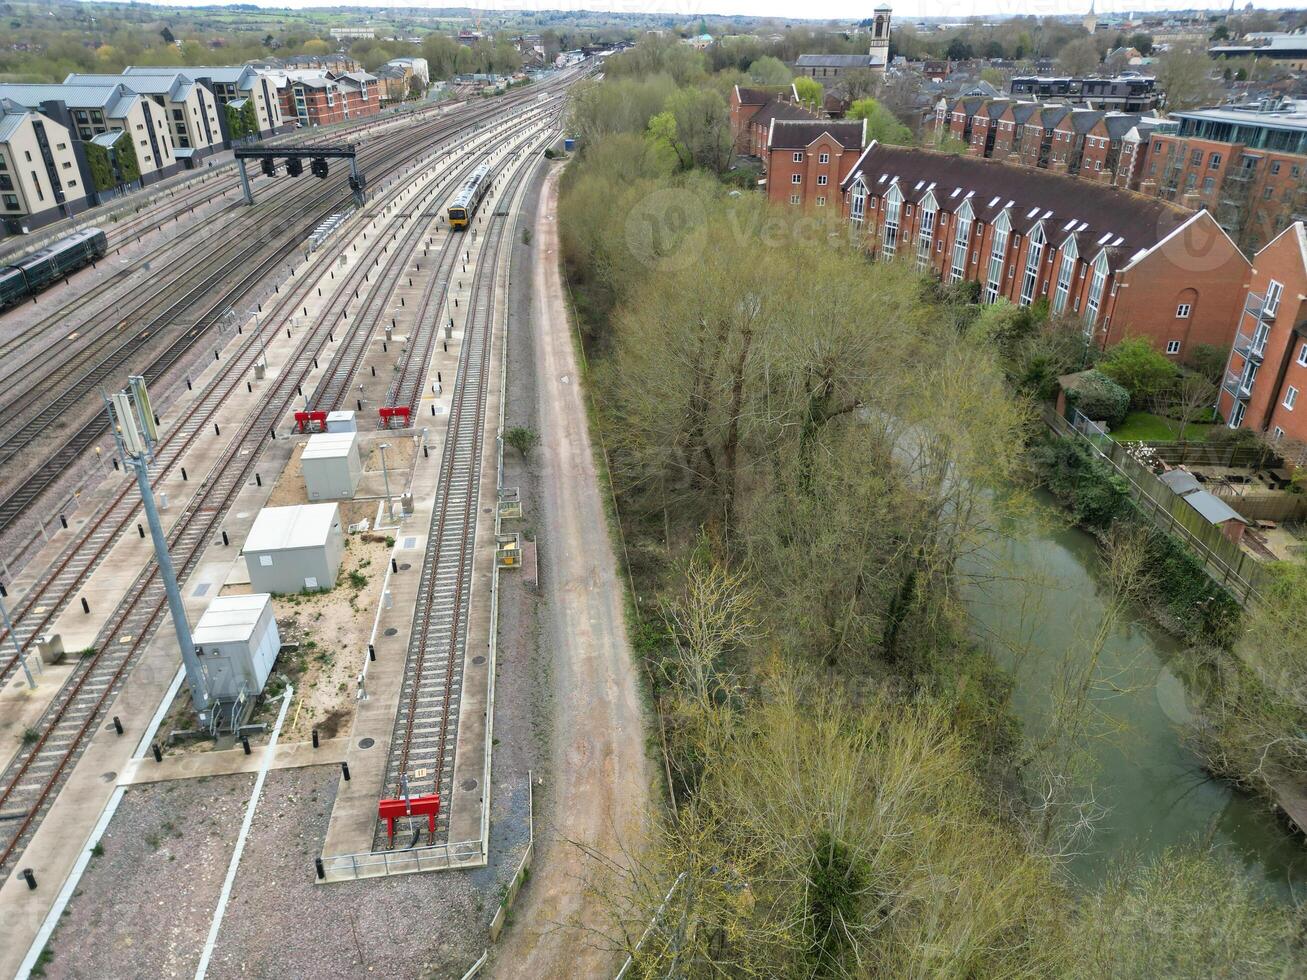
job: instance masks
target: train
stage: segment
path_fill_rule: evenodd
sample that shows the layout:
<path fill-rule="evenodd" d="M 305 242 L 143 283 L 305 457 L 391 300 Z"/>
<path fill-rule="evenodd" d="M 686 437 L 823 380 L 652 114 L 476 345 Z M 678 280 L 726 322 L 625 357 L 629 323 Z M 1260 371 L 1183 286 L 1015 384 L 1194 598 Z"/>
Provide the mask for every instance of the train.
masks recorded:
<path fill-rule="evenodd" d="M 472 217 L 491 184 L 491 164 L 487 162 L 479 166 L 463 185 L 451 202 L 448 209 L 448 219 L 451 229 L 463 229 L 469 226 Z"/>
<path fill-rule="evenodd" d="M 54 244 L 23 257 L 13 264 L 0 266 L 0 310 L 5 310 L 32 297 L 55 282 L 103 257 L 107 252 L 107 236 L 103 230 L 94 227 L 81 230 L 62 238 Z"/>

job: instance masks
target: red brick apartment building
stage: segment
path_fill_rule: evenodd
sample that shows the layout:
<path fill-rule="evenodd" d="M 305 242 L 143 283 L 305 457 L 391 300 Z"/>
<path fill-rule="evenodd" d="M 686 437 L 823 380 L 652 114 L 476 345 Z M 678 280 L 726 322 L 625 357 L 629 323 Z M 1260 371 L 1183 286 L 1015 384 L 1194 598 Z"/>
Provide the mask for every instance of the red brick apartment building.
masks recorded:
<path fill-rule="evenodd" d="M 1102 349 L 1126 337 L 1145 336 L 1168 355 L 1184 361 L 1198 344 L 1231 345 L 1236 333 L 1237 315 L 1249 278 L 1249 263 L 1208 212 L 1191 212 L 1168 202 L 1064 175 L 967 157 L 871 142 L 842 183 L 844 215 L 863 232 L 868 249 L 880 257 L 904 257 L 947 281 L 969 280 L 980 284 L 982 303 L 1003 298 L 1024 306 L 1046 298 L 1053 313 L 1079 317 L 1089 342 Z"/>
<path fill-rule="evenodd" d="M 268 73 L 277 78 L 277 89 L 283 119 L 296 121 L 302 126 L 326 125 L 377 114 L 381 108 L 376 76 L 361 72 L 352 72 L 335 75 L 329 72 L 300 71 L 282 74 Z"/>
<path fill-rule="evenodd" d="M 767 156 L 767 144 L 773 119 L 814 121 L 822 117 L 800 105 L 791 86 L 767 88 L 750 88 L 735 86 L 728 101 L 734 149 L 737 154 L 756 157 L 765 161 Z"/>
<path fill-rule="evenodd" d="M 1275 440 L 1288 439 L 1307 446 L 1307 306 L 1307 227 L 1298 220 L 1257 253 L 1252 268 L 1251 284 L 1239 316 L 1239 323 L 1217 405 L 1230 428 L 1244 427 L 1272 436 Z"/>
<path fill-rule="evenodd" d="M 842 201 L 840 186 L 860 155 L 865 144 L 866 120 L 789 120 L 775 119 L 771 122 L 765 156 L 767 197 L 774 203 L 801 207 L 805 209 L 840 208 Z"/>
<path fill-rule="evenodd" d="M 940 108 L 936 114 L 936 128 L 947 128 L 947 135 L 965 143 L 971 155 L 1087 178 L 1124 187 L 1138 187 L 1137 146 L 1162 120 L 1138 114 L 981 96 L 966 96 Z"/>
<path fill-rule="evenodd" d="M 1204 207 L 1212 211 L 1221 225 L 1250 252 L 1255 252 L 1294 222 L 1307 219 L 1307 100 L 1284 100 L 1247 106 L 1230 106 L 1171 113 L 1167 126 L 1151 133 L 1136 185 L 1142 192 L 1194 208 Z"/>

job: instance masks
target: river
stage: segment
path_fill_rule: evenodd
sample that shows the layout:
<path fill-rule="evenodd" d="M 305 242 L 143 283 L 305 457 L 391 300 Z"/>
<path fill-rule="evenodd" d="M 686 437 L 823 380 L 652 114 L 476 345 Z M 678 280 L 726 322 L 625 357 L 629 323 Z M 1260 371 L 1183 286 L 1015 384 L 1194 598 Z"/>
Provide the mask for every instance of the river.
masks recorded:
<path fill-rule="evenodd" d="M 1072 875 L 1086 886 L 1097 882 L 1118 861 L 1146 859 L 1171 846 L 1206 841 L 1234 856 L 1282 897 L 1307 886 L 1307 847 L 1260 801 L 1207 774 L 1182 737 L 1182 725 L 1192 717 L 1185 683 L 1170 667 L 1180 647 L 1172 637 L 1139 621 L 1125 621 L 1107 638 L 1098 665 L 1094 697 L 1098 734 L 1089 740 L 1092 763 L 1088 768 L 1096 803 L 1106 809 L 1090 840 L 1070 865 Z M 1106 607 L 1095 541 L 1082 531 L 1060 527 L 1045 497 L 1046 524 L 1005 539 L 986 555 L 991 570 L 1000 573 L 982 584 L 974 580 L 963 590 L 979 634 L 1003 664 L 1015 669 L 1014 709 L 1024 726 L 1041 731 L 1053 708 L 1051 692 L 1065 661 L 1092 657 L 1092 638 Z"/>

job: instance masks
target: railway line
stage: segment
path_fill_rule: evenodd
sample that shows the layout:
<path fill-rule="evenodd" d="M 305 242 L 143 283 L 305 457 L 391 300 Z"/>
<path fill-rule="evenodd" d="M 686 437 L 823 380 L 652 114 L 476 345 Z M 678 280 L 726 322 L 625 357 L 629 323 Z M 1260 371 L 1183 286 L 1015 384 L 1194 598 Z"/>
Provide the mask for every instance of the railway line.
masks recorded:
<path fill-rule="evenodd" d="M 126 484 L 117 490 L 107 506 L 89 521 L 62 550 L 58 559 L 18 601 L 13 611 L 13 620 L 23 649 L 52 624 L 121 533 L 129 529 L 137 511 L 134 488 Z M 151 475 L 156 482 L 169 476 L 201 433 L 205 432 L 223 401 L 253 369 L 254 363 L 270 336 L 285 328 L 286 319 L 302 306 L 315 291 L 325 287 L 332 270 L 322 267 L 313 277 L 295 283 L 277 298 L 258 328 L 248 336 L 234 356 L 224 362 L 217 377 L 165 432 L 158 447 Z M 372 267 L 355 265 L 334 295 L 335 299 L 318 318 L 329 325 L 340 323 L 347 316 L 350 299 L 367 284 Z M 0 627 L 0 644 L 7 654 L 0 662 L 0 687 L 18 667 L 17 656 L 9 653 L 8 633 Z M 352 328 L 348 326 L 340 350 L 353 343 L 361 323 L 368 322 L 367 298 L 364 310 Z M 434 199 L 449 187 L 449 177 L 442 177 L 425 192 Z M 396 191 L 384 210 L 388 212 L 398 206 Z M 496 138 L 493 129 L 481 141 Z"/>
<path fill-rule="evenodd" d="M 0 873 L 8 871 L 63 777 L 75 762 L 95 727 L 166 611 L 166 603 L 151 562 L 136 580 L 97 638 L 96 653 L 80 662 L 43 717 L 37 738 L 22 748 L 0 782 Z M 182 579 L 194 568 L 207 544 L 219 533 L 225 512 L 247 481 L 266 437 L 293 404 L 297 392 L 316 367 L 316 357 L 362 283 L 371 283 L 372 264 L 357 262 L 334 294 L 338 300 L 302 337 L 266 397 L 250 414 L 188 503 L 169 534 L 174 560 Z M 38 586 L 25 595 L 18 616 L 31 637 L 54 613 L 35 613 L 37 602 L 66 603 L 87 571 L 113 544 L 136 510 L 125 487 L 103 514 L 79 536 L 92 552 L 91 560 L 74 568 L 70 558 L 86 549 L 71 547 Z M 272 315 L 242 345 L 215 382 L 162 443 L 155 469 L 161 474 L 174 465 L 227 395 L 247 375 L 268 332 L 280 331 L 285 323 Z M 281 312 L 295 309 L 317 280 L 307 277 L 286 295 Z M 378 282 L 364 301 L 364 308 L 387 301 L 393 289 Z M 356 334 L 363 330 L 364 316 L 356 316 L 350 329 Z M 397 197 L 384 210 L 400 219 Z"/>
<path fill-rule="evenodd" d="M 439 793 L 442 801 L 450 800 L 469 607 L 494 326 L 499 258 L 506 241 L 509 247 L 507 212 L 497 213 L 496 204 L 519 195 L 533 167 L 535 157 L 528 152 L 509 173 L 501 176 L 502 188 L 492 189 L 481 206 L 482 230 L 465 319 L 460 360 L 454 382 L 431 521 L 420 576 L 414 616 L 385 778 L 386 790 L 393 795 Z M 388 848 L 387 827 L 379 820 L 374 837 L 374 851 Z M 449 810 L 443 805 L 436 824 L 437 835 L 448 834 Z M 440 321 L 427 316 L 420 320 L 433 343 Z"/>
<path fill-rule="evenodd" d="M 10 419 L 2 434 L 5 441 L 0 451 L 0 462 L 11 459 L 58 420 L 64 420 L 71 407 L 87 400 L 87 396 L 150 343 L 152 332 L 163 329 L 190 305 L 191 298 L 209 294 L 218 283 L 222 291 L 219 300 L 207 303 L 196 320 L 167 346 L 143 373 L 149 380 L 157 379 L 190 348 L 265 271 L 297 247 L 307 229 L 307 222 L 286 238 L 277 251 L 231 283 L 225 280 L 254 249 L 252 245 L 198 282 L 183 273 L 185 295 L 155 314 L 147 327 L 135 331 L 92 365 L 93 355 L 72 359 L 56 373 L 56 378 L 28 388 L 4 409 L 11 416 L 27 408 L 25 417 Z M 57 481 L 65 467 L 99 439 L 104 430 L 102 417 L 95 413 L 44 459 L 0 503 L 0 532 L 11 525 L 45 490 Z M 424 147 L 475 121 L 463 116 L 441 119 L 416 137 Z M 401 130 L 370 150 L 370 159 L 386 158 L 396 141 L 414 141 L 414 134 Z M 307 211 L 297 196 L 292 202 L 278 201 L 277 209 Z M 39 408 L 33 389 L 48 391 L 52 388 L 60 389 Z M 402 157 L 382 169 L 381 178 L 402 169 L 406 158 Z M 341 189 L 333 186 L 310 200 L 319 205 Z M 520 100 L 495 106 L 505 113 L 525 103 Z M 127 315 L 117 320 L 118 327 L 126 322 Z M 317 217 L 309 208 L 310 222 Z M 117 332 L 111 325 L 105 334 Z"/>

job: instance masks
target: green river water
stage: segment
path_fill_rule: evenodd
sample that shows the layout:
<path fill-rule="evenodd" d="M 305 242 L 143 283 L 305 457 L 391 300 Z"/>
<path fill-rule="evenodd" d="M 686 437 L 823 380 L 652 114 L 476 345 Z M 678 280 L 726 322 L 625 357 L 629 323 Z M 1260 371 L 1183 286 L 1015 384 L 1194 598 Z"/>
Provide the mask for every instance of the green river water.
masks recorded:
<path fill-rule="evenodd" d="M 1307 846 L 1262 802 L 1207 774 L 1181 736 L 1184 723 L 1192 717 L 1185 684 L 1169 665 L 1179 646 L 1169 635 L 1137 622 L 1124 622 L 1109 639 L 1101 655 L 1094 701 L 1102 722 L 1090 744 L 1094 763 L 1089 774 L 1097 803 L 1107 810 L 1082 854 L 1071 861 L 1071 873 L 1084 884 L 1095 884 L 1117 861 L 1145 859 L 1170 846 L 1208 841 L 1234 856 L 1280 895 L 1307 895 Z M 988 581 L 967 586 L 964 593 L 979 633 L 1003 664 L 1016 667 L 1015 711 L 1024 724 L 1038 731 L 1052 708 L 1050 692 L 1065 657 L 1091 656 L 1089 638 L 1101 620 L 1105 606 L 1094 539 L 1079 530 L 1049 526 L 1006 539 L 987 554 Z"/>

